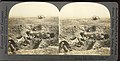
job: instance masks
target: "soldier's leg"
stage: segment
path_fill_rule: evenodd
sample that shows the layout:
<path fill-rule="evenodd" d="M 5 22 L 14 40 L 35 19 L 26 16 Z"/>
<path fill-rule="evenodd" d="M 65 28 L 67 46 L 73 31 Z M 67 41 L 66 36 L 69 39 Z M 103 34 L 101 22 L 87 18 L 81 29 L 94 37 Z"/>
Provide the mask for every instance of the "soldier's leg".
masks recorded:
<path fill-rule="evenodd" d="M 13 46 L 15 47 L 16 51 L 19 50 L 19 47 L 17 43 L 14 43 Z"/>
<path fill-rule="evenodd" d="M 64 46 L 62 47 L 66 53 L 67 51 L 68 53 L 68 49 L 66 45 L 62 45 Z"/>
<path fill-rule="evenodd" d="M 67 43 L 66 46 L 67 49 L 69 49 L 69 51 L 73 51 L 72 50 L 71 46 Z"/>
<path fill-rule="evenodd" d="M 11 50 L 12 53 L 15 54 L 15 50 L 16 50 L 14 46 L 11 44 L 9 46 Z"/>
<path fill-rule="evenodd" d="M 63 43 L 60 43 L 59 46 L 59 54 L 62 49 L 62 45 L 61 44 Z"/>

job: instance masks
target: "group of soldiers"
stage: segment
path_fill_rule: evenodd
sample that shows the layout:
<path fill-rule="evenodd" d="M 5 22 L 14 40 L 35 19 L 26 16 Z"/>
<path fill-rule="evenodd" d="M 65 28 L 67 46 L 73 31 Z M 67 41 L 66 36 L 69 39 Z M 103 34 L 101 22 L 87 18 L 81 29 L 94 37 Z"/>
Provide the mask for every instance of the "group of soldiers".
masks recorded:
<path fill-rule="evenodd" d="M 107 45 L 108 48 L 110 44 L 109 41 L 110 43 L 109 39 L 109 35 L 106 33 L 102 32 L 98 32 L 97 27 L 93 25 L 94 26 L 91 26 L 87 28 L 85 28 L 87 29 L 83 31 L 82 29 L 81 32 L 75 33 L 78 35 L 72 35 L 74 36 L 68 39 L 63 38 L 65 39 L 63 40 L 59 43 L 59 52 L 61 52 L 61 50 L 65 50 L 63 51 L 66 52 L 78 49 L 79 50 L 87 50 L 94 49 L 98 49 Z"/>
<path fill-rule="evenodd" d="M 29 29 L 24 29 L 23 32 L 22 30 L 20 35 L 13 38 L 11 37 L 9 37 L 8 42 L 8 47 L 13 54 L 16 53 L 14 52 L 20 49 L 32 49 L 41 48 L 48 47 L 49 46 L 51 41 L 52 41 L 55 36 L 55 34 L 53 33 L 47 32 L 43 32 L 39 30 L 36 30 L 36 28 L 33 28 L 33 30 Z"/>
<path fill-rule="evenodd" d="M 61 52 L 61 50 L 65 50 L 63 51 L 66 52 L 71 51 L 77 47 L 79 50 L 86 50 L 99 48 L 103 46 L 105 42 L 106 43 L 110 44 L 108 40 L 109 40 L 109 35 L 105 33 L 97 32 L 97 30 L 96 26 L 92 26 L 88 28 L 85 29 L 87 30 L 82 31 L 77 33 L 77 35 L 75 35 L 72 37 L 71 37 L 68 39 L 61 40 L 59 44 L 59 52 Z M 27 29 L 23 31 L 25 32 L 21 32 L 21 35 L 17 37 L 14 38 L 16 39 L 10 38 L 9 37 L 8 43 L 8 47 L 9 47 L 11 52 L 14 54 L 16 53 L 14 52 L 20 49 L 30 49 L 43 48 L 48 47 L 54 39 L 52 39 L 56 36 L 55 35 L 54 33 L 46 32 L 37 31 L 36 28 L 33 28 L 33 30 L 29 30 Z M 74 27 L 76 28 L 75 25 Z"/>

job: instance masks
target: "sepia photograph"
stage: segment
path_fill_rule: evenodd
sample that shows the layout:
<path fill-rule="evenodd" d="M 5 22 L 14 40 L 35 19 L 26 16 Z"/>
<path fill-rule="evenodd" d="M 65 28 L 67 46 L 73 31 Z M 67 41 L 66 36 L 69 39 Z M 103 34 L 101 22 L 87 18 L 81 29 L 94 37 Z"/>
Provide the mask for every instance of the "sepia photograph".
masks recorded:
<path fill-rule="evenodd" d="M 59 10 L 52 4 L 44 2 L 22 2 L 24 3 L 19 3 L 13 6 L 10 11 L 9 13 L 8 28 L 8 54 L 27 55 L 55 55 L 59 52 L 57 51 L 58 49 L 58 44 L 59 46 L 58 41 L 59 43 L 58 39 L 59 27 L 58 21 L 59 23 L 59 17 L 58 19 L 59 14 Z"/>
<path fill-rule="evenodd" d="M 62 8 L 60 11 L 60 15 L 59 19 L 60 17 L 59 24 L 60 24 L 59 29 L 59 54 L 62 55 L 103 55 L 101 56 L 106 55 L 110 55 L 110 15 L 109 11 L 104 5 L 96 3 L 88 2 L 74 2 L 76 3 L 71 3 L 67 4 L 63 7 Z"/>
<path fill-rule="evenodd" d="M 103 5 L 98 3 L 86 2 L 77 2 L 65 4 L 60 10 L 54 5 L 50 3 L 44 2 L 25 2 L 14 5 L 9 12 L 8 29 L 8 54 L 13 55 L 11 54 L 22 55 L 92 55 L 109 56 L 110 54 L 110 14 L 108 8 Z"/>

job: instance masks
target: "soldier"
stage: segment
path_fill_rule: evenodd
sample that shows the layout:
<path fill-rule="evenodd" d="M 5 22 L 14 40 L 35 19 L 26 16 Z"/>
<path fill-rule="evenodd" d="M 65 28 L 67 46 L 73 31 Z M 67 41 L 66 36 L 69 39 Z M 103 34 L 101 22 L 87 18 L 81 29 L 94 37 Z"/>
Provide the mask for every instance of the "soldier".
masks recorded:
<path fill-rule="evenodd" d="M 70 45 L 76 47 L 81 47 L 82 44 L 83 46 L 83 44 L 79 38 L 74 36 L 73 38 L 70 38 Z"/>
<path fill-rule="evenodd" d="M 41 43 L 42 39 L 38 38 L 33 38 L 34 42 L 33 40 L 33 47 L 31 48 L 35 49 L 38 48 L 40 43 Z"/>
<path fill-rule="evenodd" d="M 83 44 L 81 45 L 83 45 L 83 49 L 86 50 L 92 49 L 93 46 L 96 41 L 94 37 L 95 37 L 95 34 L 90 33 L 86 32 L 82 32 L 80 33 L 81 37 L 80 40 L 81 40 Z"/>
<path fill-rule="evenodd" d="M 26 36 L 24 37 L 25 41 L 26 44 L 30 44 L 32 39 L 32 35 L 30 35 L 30 31 L 26 31 Z"/>
<path fill-rule="evenodd" d="M 88 38 L 85 34 L 85 32 L 81 32 L 80 35 L 79 39 L 82 41 L 86 41 L 87 37 Z"/>
<path fill-rule="evenodd" d="M 8 47 L 9 47 L 11 52 L 13 53 L 11 54 L 16 54 L 15 51 L 19 50 L 17 43 L 12 39 L 10 38 L 8 41 Z"/>
<path fill-rule="evenodd" d="M 44 48 L 49 46 L 51 41 L 50 39 L 51 37 L 50 38 L 50 33 L 48 32 L 44 33 L 46 32 L 42 32 L 42 36 L 41 34 L 42 38 L 41 36 L 42 39 L 39 45 L 39 48 Z"/>
<path fill-rule="evenodd" d="M 61 41 L 59 44 L 59 54 L 63 48 L 64 52 L 72 51 L 72 50 L 68 42 L 66 41 Z"/>
<path fill-rule="evenodd" d="M 42 39 L 39 45 L 39 48 L 45 48 L 49 46 L 50 44 L 50 40 L 48 39 Z"/>

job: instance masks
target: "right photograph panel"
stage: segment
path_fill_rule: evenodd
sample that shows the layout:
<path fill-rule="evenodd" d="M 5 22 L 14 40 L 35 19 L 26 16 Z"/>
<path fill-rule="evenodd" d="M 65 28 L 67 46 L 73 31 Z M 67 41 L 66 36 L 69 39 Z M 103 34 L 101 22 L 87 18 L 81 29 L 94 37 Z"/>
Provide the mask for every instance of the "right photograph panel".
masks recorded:
<path fill-rule="evenodd" d="M 59 24 L 60 24 L 59 29 L 59 51 L 60 55 L 103 55 L 101 56 L 106 55 L 110 55 L 110 14 L 108 9 L 104 5 L 96 3 L 88 2 L 74 2 L 76 3 L 71 3 L 66 5 L 61 9 L 59 19 L 60 19 Z"/>

